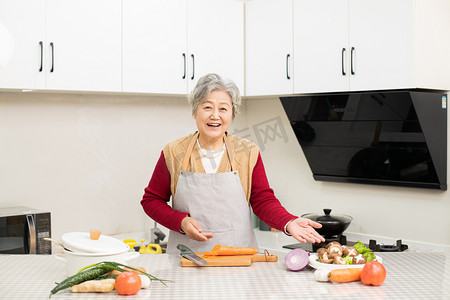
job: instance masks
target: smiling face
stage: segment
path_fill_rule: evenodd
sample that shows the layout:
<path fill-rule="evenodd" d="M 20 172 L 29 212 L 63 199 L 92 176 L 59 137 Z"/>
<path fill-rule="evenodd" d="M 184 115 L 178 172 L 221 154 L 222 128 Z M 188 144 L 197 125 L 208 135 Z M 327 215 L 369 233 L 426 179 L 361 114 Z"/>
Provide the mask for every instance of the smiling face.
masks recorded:
<path fill-rule="evenodd" d="M 223 135 L 229 127 L 233 119 L 232 106 L 232 101 L 230 96 L 227 92 L 220 90 L 216 90 L 211 92 L 209 96 L 199 104 L 194 114 L 194 116 L 199 133 L 199 142 L 202 148 L 213 150 L 220 148 L 223 144 Z"/>

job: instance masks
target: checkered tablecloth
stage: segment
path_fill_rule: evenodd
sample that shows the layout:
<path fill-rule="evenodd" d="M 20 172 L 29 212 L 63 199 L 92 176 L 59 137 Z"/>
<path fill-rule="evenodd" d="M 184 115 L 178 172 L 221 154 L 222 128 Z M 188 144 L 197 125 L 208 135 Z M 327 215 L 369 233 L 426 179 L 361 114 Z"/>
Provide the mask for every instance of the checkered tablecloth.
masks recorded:
<path fill-rule="evenodd" d="M 279 253 L 279 262 L 257 262 L 248 267 L 180 267 L 180 257 L 176 255 L 158 254 L 141 255 L 129 264 L 145 267 L 151 274 L 160 278 L 172 280 L 165 286 L 158 282 L 153 282 L 150 289 L 141 291 L 135 296 L 119 296 L 115 291 L 103 294 L 75 294 L 67 290 L 57 293 L 52 299 L 197 299 L 450 299 L 450 253 L 438 252 L 419 253 L 415 252 L 403 252 L 401 253 L 380 253 L 387 271 L 387 278 L 381 287 L 365 286 L 360 282 L 356 282 L 340 284 L 327 282 L 316 282 L 313 277 L 313 269 L 307 268 L 298 272 L 289 272 L 284 265 L 284 253 Z M 48 255 L 0 255 L 0 299 L 47 299 L 52 288 L 65 277 L 65 267 L 63 263 Z"/>

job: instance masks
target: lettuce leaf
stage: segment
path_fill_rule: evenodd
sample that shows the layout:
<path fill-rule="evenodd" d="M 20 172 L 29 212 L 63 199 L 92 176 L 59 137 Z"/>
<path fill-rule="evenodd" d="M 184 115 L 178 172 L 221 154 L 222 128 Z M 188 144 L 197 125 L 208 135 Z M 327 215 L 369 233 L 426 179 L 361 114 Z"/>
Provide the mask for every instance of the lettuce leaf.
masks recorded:
<path fill-rule="evenodd" d="M 366 257 L 367 261 L 371 261 L 376 259 L 376 257 L 374 253 L 372 252 L 367 252 L 362 254 Z"/>
<path fill-rule="evenodd" d="M 362 242 L 358 241 L 353 247 L 359 252 L 357 253 L 363 254 L 368 252 L 372 252 L 371 251 L 370 249 L 365 247 L 365 246 Z"/>
<path fill-rule="evenodd" d="M 367 261 L 371 261 L 373 260 L 377 258 L 370 248 L 365 247 L 365 245 L 359 241 L 353 246 L 360 254 L 362 254 L 366 257 Z"/>
<path fill-rule="evenodd" d="M 351 265 L 353 260 L 353 257 L 349 256 L 346 256 L 342 258 L 347 262 L 345 263 Z"/>

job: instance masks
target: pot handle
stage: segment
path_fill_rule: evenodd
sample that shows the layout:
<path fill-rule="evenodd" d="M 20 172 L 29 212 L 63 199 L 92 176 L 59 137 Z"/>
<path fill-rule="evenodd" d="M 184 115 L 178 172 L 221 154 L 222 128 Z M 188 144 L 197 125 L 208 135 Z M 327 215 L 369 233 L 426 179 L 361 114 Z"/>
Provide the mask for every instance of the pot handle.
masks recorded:
<path fill-rule="evenodd" d="M 131 260 L 138 257 L 141 254 L 138 252 L 127 252 L 125 259 L 124 257 L 125 262 L 129 260 Z"/>
<path fill-rule="evenodd" d="M 56 254 L 54 255 L 55 259 L 56 259 L 65 263 L 68 261 L 60 254 Z"/>

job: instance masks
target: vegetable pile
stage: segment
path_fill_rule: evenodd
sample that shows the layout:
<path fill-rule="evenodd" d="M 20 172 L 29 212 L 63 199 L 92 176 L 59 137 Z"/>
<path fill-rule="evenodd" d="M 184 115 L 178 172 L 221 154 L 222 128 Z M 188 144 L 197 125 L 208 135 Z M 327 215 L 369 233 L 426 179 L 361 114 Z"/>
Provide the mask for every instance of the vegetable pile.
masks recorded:
<path fill-rule="evenodd" d="M 382 264 L 376 261 L 370 261 L 365 264 L 363 268 L 349 268 L 330 270 L 323 269 L 319 269 L 314 272 L 314 278 L 318 281 L 330 281 L 339 283 L 343 283 L 357 281 L 361 280 L 364 285 L 368 285 L 379 286 L 385 281 L 386 275 L 386 270 Z"/>
<path fill-rule="evenodd" d="M 366 262 L 376 260 L 376 257 L 372 250 L 368 248 L 362 243 L 358 241 L 353 247 L 342 245 L 338 242 L 334 241 L 327 244 L 325 248 L 320 248 L 317 250 L 318 256 L 318 261 L 322 263 L 335 264 L 343 265 L 360 264 L 365 264 Z"/>
<path fill-rule="evenodd" d="M 165 284 L 165 280 L 157 278 L 150 274 L 146 273 L 145 269 L 141 267 L 136 268 L 115 262 L 102 262 L 82 268 L 74 275 L 67 278 L 55 286 L 50 293 L 49 299 L 54 294 L 70 287 L 72 292 L 107 292 L 111 291 L 115 288 L 118 293 L 128 295 L 135 294 L 142 288 L 148 288 L 151 281 L 155 280 Z"/>

